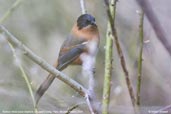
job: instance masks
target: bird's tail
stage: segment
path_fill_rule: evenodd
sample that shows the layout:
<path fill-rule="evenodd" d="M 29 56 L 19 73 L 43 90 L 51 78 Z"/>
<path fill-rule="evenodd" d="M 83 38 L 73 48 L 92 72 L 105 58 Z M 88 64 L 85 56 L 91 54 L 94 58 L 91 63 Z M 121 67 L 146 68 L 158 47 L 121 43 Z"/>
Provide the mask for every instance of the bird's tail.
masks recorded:
<path fill-rule="evenodd" d="M 50 74 L 49 74 L 45 81 L 42 83 L 36 92 L 35 97 L 35 103 L 36 103 L 35 105 L 36 107 L 41 97 L 49 87 L 52 83 L 55 78 L 55 76 L 54 76 Z"/>
<path fill-rule="evenodd" d="M 58 60 L 57 58 L 57 61 L 53 66 L 60 71 L 62 71 L 64 69 L 70 64 L 77 59 L 80 55 L 84 51 L 86 47 L 85 44 L 83 44 L 76 46 L 77 47 L 71 49 L 66 53 L 60 56 Z M 49 74 L 46 80 L 41 84 L 39 88 L 36 92 L 35 97 L 35 105 L 36 107 L 39 101 L 42 96 L 52 83 L 55 78 L 56 77 L 51 74 Z M 58 62 L 59 60 L 59 64 Z"/>

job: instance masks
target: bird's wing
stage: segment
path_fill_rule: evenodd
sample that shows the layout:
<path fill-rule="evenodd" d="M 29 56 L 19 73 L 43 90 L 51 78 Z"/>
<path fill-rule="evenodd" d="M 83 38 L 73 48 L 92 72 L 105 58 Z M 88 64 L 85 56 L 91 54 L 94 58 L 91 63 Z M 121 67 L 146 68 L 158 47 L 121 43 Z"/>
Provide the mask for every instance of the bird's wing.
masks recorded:
<path fill-rule="evenodd" d="M 73 48 L 74 48 L 83 44 L 85 44 L 86 41 L 88 41 L 83 38 L 79 38 L 72 34 L 71 33 L 63 43 L 60 50 L 59 55 L 59 59 L 61 55 L 62 57 L 64 53 L 65 55 L 65 53 Z"/>
<path fill-rule="evenodd" d="M 79 57 L 81 53 L 83 53 L 86 49 L 86 45 L 84 44 L 81 44 L 77 45 L 73 47 L 72 47 L 68 50 L 66 50 L 66 52 L 59 56 L 58 60 L 58 64 L 57 69 L 63 70 L 65 68 L 71 63 Z"/>
<path fill-rule="evenodd" d="M 88 41 L 83 38 L 79 38 L 74 35 L 71 34 L 64 42 L 61 47 L 59 54 L 57 63 L 58 63 L 56 67 L 57 69 L 62 70 L 71 63 L 79 57 L 81 53 L 85 52 L 86 50 L 87 52 L 86 46 L 86 42 Z"/>
<path fill-rule="evenodd" d="M 65 68 L 71 63 L 75 60 L 80 56 L 80 54 L 84 52 L 85 49 L 86 51 L 86 46 L 84 42 L 86 41 L 79 41 L 76 45 L 76 41 L 72 38 L 69 43 L 65 41 L 62 47 L 61 48 L 60 53 L 58 59 L 58 65 L 57 63 L 55 67 L 59 70 L 63 70 Z M 49 74 L 45 81 L 42 83 L 36 92 L 35 96 L 36 104 L 37 105 L 39 101 L 42 96 L 52 83 L 55 78 L 53 75 Z M 72 44 L 69 44 L 70 43 Z M 82 44 L 79 44 L 80 43 Z"/>

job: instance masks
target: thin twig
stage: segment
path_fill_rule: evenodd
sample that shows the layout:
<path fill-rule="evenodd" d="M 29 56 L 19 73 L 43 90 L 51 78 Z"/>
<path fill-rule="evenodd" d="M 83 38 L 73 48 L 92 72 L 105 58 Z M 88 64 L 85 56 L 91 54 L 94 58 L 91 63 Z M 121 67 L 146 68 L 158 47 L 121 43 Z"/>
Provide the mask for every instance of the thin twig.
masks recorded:
<path fill-rule="evenodd" d="M 115 26 L 115 22 L 113 21 L 112 14 L 109 7 L 109 2 L 108 0 L 104 0 L 106 7 L 108 17 L 110 24 L 110 26 L 112 30 L 112 35 L 114 36 L 116 48 L 117 48 L 117 52 L 120 58 L 120 61 L 122 69 L 125 75 L 125 78 L 129 93 L 131 100 L 133 106 L 135 106 L 135 103 L 136 101 L 132 85 L 130 80 L 129 73 L 127 69 L 125 60 L 121 47 L 119 42 L 118 37 Z M 117 2 L 117 0 L 114 1 Z M 116 9 L 116 6 L 115 7 Z"/>
<path fill-rule="evenodd" d="M 0 33 L 4 33 L 6 35 L 6 39 L 16 48 L 19 48 L 23 53 L 25 55 L 30 59 L 40 66 L 41 67 L 58 78 L 58 79 L 62 81 L 69 86 L 75 90 L 81 95 L 84 97 L 85 97 L 87 91 L 84 87 L 74 80 L 70 78 L 50 65 L 44 60 L 31 51 L 30 49 L 23 44 L 15 37 L 7 30 L 4 26 L 0 25 Z"/>
<path fill-rule="evenodd" d="M 171 57 L 171 44 L 168 40 L 170 39 L 166 37 L 165 32 L 162 27 L 160 23 L 158 18 L 153 10 L 151 5 L 150 4 L 148 0 L 136 0 L 140 6 L 143 10 L 148 19 L 152 26 L 154 30 L 156 35 L 157 35 L 158 38 L 166 49 L 170 55 Z"/>
<path fill-rule="evenodd" d="M 84 0 L 80 0 L 80 2 L 81 10 L 82 14 L 86 14 L 87 12 L 85 2 Z"/>
<path fill-rule="evenodd" d="M 77 108 L 81 105 L 86 104 L 85 102 L 81 102 L 81 103 L 76 104 L 69 108 L 67 112 L 64 114 L 68 114 L 72 113 L 73 110 Z"/>
<path fill-rule="evenodd" d="M 94 77 L 94 73 L 91 71 L 85 71 L 90 73 L 87 73 L 87 74 L 89 78 L 89 86 L 88 91 L 86 95 L 86 101 L 89 109 L 91 113 L 92 114 L 98 114 L 98 111 L 97 106 L 93 105 L 97 103 L 94 102 L 96 102 L 96 98 L 94 90 L 94 79 L 95 81 Z M 84 0 L 80 0 L 80 5 L 82 14 L 86 14 L 87 12 L 85 2 Z"/>
<path fill-rule="evenodd" d="M 13 5 L 9 8 L 0 20 L 0 24 L 2 24 L 2 22 L 6 20 L 11 14 L 14 10 L 14 9 L 18 7 L 22 1 L 23 0 L 16 0 Z"/>
<path fill-rule="evenodd" d="M 69 114 L 80 105 L 77 104 L 75 105 L 68 109 L 68 111 L 64 114 Z"/>
<path fill-rule="evenodd" d="M 139 32 L 140 44 L 140 48 L 138 60 L 138 71 L 137 86 L 137 91 L 136 95 L 138 95 L 136 97 L 137 101 L 136 102 L 139 107 L 140 105 L 140 98 L 141 84 L 142 70 L 142 61 L 143 47 L 143 41 L 144 37 L 143 24 L 144 17 L 144 13 L 143 10 L 140 14 L 140 19 Z"/>
<path fill-rule="evenodd" d="M 33 104 L 34 106 L 35 102 L 34 96 L 31 83 L 29 81 L 28 77 L 25 72 L 23 66 L 22 67 L 21 63 L 18 63 L 19 68 L 20 72 L 21 70 L 22 76 L 24 79 L 26 83 L 31 97 Z M 21 4 L 22 0 L 16 0 L 13 4 L 5 13 L 2 17 L 1 19 L 0 17 L 0 24 L 2 24 L 12 13 L 16 8 L 19 8 L 17 7 Z M 15 60 L 19 60 L 18 59 L 16 52 L 16 51 L 10 42 L 8 42 L 8 46 L 9 45 L 11 49 Z M 37 114 L 37 110 L 38 112 L 37 108 L 34 107 L 35 114 Z"/>
<path fill-rule="evenodd" d="M 171 112 L 171 104 L 162 108 L 157 111 L 158 112 L 160 113 L 161 111 L 161 113 L 165 111 L 167 112 L 165 113 Z"/>
<path fill-rule="evenodd" d="M 105 72 L 104 79 L 103 94 L 102 110 L 102 114 L 108 114 L 108 110 L 110 99 L 110 92 L 111 84 L 112 68 L 112 63 L 113 59 L 112 61 L 113 56 L 112 58 L 113 54 L 113 36 L 111 34 L 111 28 L 109 22 L 108 23 L 108 24 L 106 36 L 106 41 L 105 56 Z M 112 3 L 115 1 L 113 0 L 112 0 L 110 6 L 110 7 L 112 14 L 115 14 L 114 10 L 115 11 L 114 9 L 113 11 L 113 6 L 117 4 Z M 114 19 L 114 16 L 113 17 Z"/>
<path fill-rule="evenodd" d="M 33 92 L 32 87 L 27 75 L 26 74 L 20 62 L 18 62 L 17 65 L 18 65 L 20 70 L 22 74 L 22 76 L 24 79 L 27 85 L 30 95 L 32 99 L 33 105 L 35 104 L 35 101 Z M 18 59 L 16 52 L 14 48 L 11 43 L 8 42 L 9 45 L 11 49 L 15 60 L 17 61 Z M 35 113 L 38 111 L 36 110 L 38 109 L 34 108 Z"/>
<path fill-rule="evenodd" d="M 92 105 L 90 96 L 88 94 L 86 97 L 86 101 L 88 106 L 91 113 L 91 114 L 95 114 L 94 111 L 93 105 Z"/>

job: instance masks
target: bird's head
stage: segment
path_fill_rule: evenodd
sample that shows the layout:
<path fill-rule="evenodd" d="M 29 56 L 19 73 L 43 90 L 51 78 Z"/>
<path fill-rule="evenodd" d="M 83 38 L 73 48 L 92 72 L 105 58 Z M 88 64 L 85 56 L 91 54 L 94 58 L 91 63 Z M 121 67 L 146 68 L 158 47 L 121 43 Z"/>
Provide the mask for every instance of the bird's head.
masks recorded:
<path fill-rule="evenodd" d="M 88 14 L 85 14 L 81 15 L 79 18 L 78 16 L 77 22 L 77 26 L 79 30 L 80 30 L 86 27 L 86 28 L 89 27 L 87 28 L 92 28 L 97 27 L 95 20 L 95 19 L 92 15 Z"/>

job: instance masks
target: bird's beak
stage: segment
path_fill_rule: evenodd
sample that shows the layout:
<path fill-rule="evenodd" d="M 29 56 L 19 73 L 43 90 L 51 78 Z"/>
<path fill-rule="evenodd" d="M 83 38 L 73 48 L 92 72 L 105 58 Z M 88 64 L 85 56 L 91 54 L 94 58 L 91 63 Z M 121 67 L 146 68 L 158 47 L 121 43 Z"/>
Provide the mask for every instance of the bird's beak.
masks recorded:
<path fill-rule="evenodd" d="M 96 23 L 97 22 L 93 21 L 92 20 L 91 25 L 96 25 Z"/>

